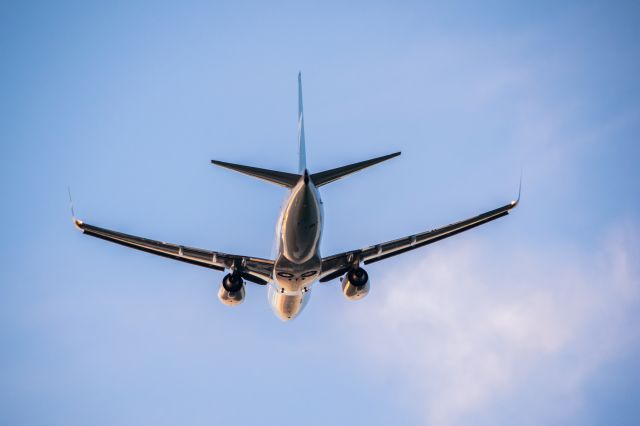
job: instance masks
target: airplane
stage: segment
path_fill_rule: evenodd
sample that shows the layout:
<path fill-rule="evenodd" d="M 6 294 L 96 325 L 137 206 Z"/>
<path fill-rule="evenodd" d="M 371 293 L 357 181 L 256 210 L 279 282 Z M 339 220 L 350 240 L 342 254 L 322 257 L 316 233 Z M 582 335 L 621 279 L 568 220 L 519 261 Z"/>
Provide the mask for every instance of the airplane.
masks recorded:
<path fill-rule="evenodd" d="M 230 271 L 223 277 L 218 293 L 219 300 L 230 307 L 240 304 L 245 298 L 245 282 L 268 287 L 268 300 L 275 314 L 283 321 L 289 321 L 299 315 L 309 301 L 312 285 L 317 281 L 324 283 L 340 278 L 342 292 L 348 300 L 358 300 L 367 295 L 370 289 L 369 276 L 361 264 L 368 265 L 422 247 L 471 229 L 507 215 L 520 201 L 520 189 L 516 200 L 505 205 L 470 218 L 446 226 L 363 248 L 323 257 L 320 252 L 323 223 L 323 208 L 319 188 L 360 170 L 398 156 L 398 152 L 316 173 L 310 173 L 306 164 L 306 157 L 301 74 L 298 73 L 298 173 L 292 173 L 236 164 L 215 160 L 210 161 L 215 165 L 248 175 L 290 189 L 289 195 L 281 211 L 276 228 L 276 254 L 274 260 L 207 250 L 153 240 L 95 226 L 75 218 L 72 204 L 72 219 L 77 229 L 88 235 L 135 249 L 187 263 L 220 271 Z"/>

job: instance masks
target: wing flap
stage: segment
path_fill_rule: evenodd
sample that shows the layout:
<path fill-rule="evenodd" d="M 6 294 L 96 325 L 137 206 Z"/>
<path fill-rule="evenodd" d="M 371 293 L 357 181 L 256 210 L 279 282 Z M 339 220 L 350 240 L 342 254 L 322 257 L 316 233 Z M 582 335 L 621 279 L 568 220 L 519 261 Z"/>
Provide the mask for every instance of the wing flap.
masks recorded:
<path fill-rule="evenodd" d="M 505 216 L 519 203 L 519 199 L 499 208 L 443 227 L 379 244 L 358 250 L 346 252 L 328 257 L 322 260 L 321 282 L 329 281 L 346 273 L 353 263 L 363 262 L 369 264 L 395 256 L 441 240 L 471 229 Z"/>
<path fill-rule="evenodd" d="M 388 250 L 383 254 L 367 259 L 363 262 L 366 264 L 372 263 L 419 248 L 429 244 L 433 243 L 476 227 L 494 220 L 507 215 L 509 212 L 503 212 L 498 215 L 491 217 L 451 231 L 447 233 L 441 234 L 425 240 L 419 243 L 409 244 L 394 251 Z"/>
<path fill-rule="evenodd" d="M 273 261 L 260 258 L 234 255 L 164 242 L 131 235 L 88 224 L 74 218 L 74 225 L 85 234 L 121 245 L 160 256 L 199 266 L 220 271 L 234 267 L 249 281 L 262 285 L 268 283 L 272 278 Z"/>

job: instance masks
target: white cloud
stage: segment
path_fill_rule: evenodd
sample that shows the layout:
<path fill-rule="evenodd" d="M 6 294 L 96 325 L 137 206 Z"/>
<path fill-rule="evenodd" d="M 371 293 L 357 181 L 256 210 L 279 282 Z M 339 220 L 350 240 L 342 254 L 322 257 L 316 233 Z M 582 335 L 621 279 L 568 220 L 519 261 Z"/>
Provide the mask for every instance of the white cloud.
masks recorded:
<path fill-rule="evenodd" d="M 640 298 L 640 275 L 637 264 L 631 261 L 640 257 L 637 233 L 633 227 L 621 227 L 611 233 L 604 243 L 590 252 L 583 252 L 571 247 L 556 249 L 522 247 L 504 251 L 481 240 L 465 238 L 422 253 L 420 264 L 406 262 L 390 270 L 377 282 L 372 283 L 373 294 L 355 310 L 352 304 L 346 315 L 351 326 L 359 330 L 356 347 L 366 353 L 375 367 L 383 367 L 399 376 L 429 424 L 467 424 L 470 417 L 475 425 L 494 416 L 491 407 L 508 401 L 524 403 L 513 422 L 517 424 L 535 424 L 572 414 L 579 407 L 586 379 L 631 340 L 637 340 L 638 323 L 632 328 L 631 308 Z"/>

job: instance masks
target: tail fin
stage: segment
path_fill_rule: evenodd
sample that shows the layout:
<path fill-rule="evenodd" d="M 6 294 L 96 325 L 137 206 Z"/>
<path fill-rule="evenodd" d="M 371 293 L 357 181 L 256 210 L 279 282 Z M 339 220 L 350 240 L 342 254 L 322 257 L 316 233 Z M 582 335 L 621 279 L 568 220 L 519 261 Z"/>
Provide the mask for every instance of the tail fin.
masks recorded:
<path fill-rule="evenodd" d="M 397 152 L 392 154 L 387 155 L 356 163 L 318 173 L 312 174 L 311 179 L 317 187 L 330 183 L 345 176 L 381 162 L 397 156 L 401 154 L 401 152 Z"/>
<path fill-rule="evenodd" d="M 295 174 L 248 166 L 230 163 L 214 160 L 210 161 L 216 165 L 255 177 L 267 181 L 289 188 L 293 187 L 300 179 L 299 175 Z"/>
<path fill-rule="evenodd" d="M 301 72 L 299 72 L 298 77 L 298 131 L 299 153 L 299 164 L 298 171 L 301 175 L 306 168 L 306 149 L 305 142 L 304 125 L 303 108 L 302 87 Z"/>

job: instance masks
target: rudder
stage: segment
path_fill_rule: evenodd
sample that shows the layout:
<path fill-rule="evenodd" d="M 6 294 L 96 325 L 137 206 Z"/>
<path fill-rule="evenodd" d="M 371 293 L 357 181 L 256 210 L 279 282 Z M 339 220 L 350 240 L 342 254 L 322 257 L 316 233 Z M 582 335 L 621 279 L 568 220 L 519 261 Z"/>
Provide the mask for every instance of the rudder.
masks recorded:
<path fill-rule="evenodd" d="M 298 77 L 298 126 L 299 160 L 298 173 L 303 174 L 306 169 L 306 151 L 305 140 L 304 127 L 303 106 L 302 89 L 301 72 L 299 72 Z"/>

